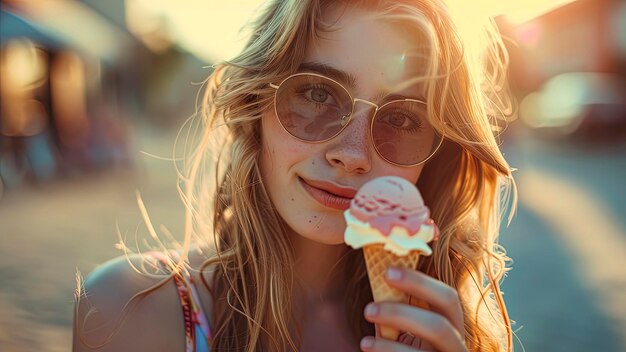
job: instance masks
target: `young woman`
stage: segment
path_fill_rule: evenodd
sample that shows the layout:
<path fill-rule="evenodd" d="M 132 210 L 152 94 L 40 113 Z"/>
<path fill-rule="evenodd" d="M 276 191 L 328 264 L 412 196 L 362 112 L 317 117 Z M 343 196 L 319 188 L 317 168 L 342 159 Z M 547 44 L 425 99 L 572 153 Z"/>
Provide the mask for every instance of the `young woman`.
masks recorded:
<path fill-rule="evenodd" d="M 479 28 L 477 17 L 467 22 L 439 0 L 385 1 L 271 0 L 253 24 L 253 36 L 238 57 L 219 65 L 208 81 L 201 124 L 191 129 L 200 136 L 188 156 L 183 196 L 187 211 L 187 232 L 181 250 L 125 256 L 98 267 L 78 289 L 74 330 L 74 351 L 316 351 L 511 351 L 511 326 L 498 286 L 505 269 L 505 255 L 496 243 L 502 206 L 513 186 L 511 170 L 501 154 L 494 132 L 509 107 L 504 82 L 506 53 L 493 24 Z M 411 296 L 410 303 L 373 303 L 362 253 L 343 244 L 344 212 L 357 189 L 372 178 L 386 175 L 400 176 L 416 184 L 441 231 L 432 256 L 422 258 L 416 270 L 389 270 L 389 283 Z M 383 323 L 404 332 L 396 342 L 375 336 L 374 323 Z M 428 310 L 411 303 L 417 299 L 427 302 Z"/>

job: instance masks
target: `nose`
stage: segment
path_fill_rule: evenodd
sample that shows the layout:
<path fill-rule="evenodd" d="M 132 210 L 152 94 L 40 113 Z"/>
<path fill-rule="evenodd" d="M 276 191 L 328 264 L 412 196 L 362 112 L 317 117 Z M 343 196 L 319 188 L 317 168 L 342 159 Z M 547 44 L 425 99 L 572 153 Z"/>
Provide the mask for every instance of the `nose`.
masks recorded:
<path fill-rule="evenodd" d="M 366 106 L 361 106 L 360 109 L 356 106 L 354 113 L 345 129 L 336 137 L 330 141 L 330 144 L 326 152 L 326 158 L 331 165 L 342 168 L 347 172 L 363 174 L 369 172 L 371 168 L 370 123 L 370 117 L 374 111 L 372 107 Z"/>

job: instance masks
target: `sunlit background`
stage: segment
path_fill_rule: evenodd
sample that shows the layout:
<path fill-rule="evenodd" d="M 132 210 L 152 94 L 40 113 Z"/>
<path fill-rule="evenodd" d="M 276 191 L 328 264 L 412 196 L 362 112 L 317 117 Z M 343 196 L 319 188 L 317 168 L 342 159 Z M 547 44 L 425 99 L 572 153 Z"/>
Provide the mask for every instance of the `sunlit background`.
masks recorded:
<path fill-rule="evenodd" d="M 247 38 L 246 22 L 263 4 L 257 0 L 1 0 L 0 31 L 0 351 L 66 351 L 70 349 L 73 295 L 76 269 L 86 274 L 101 262 L 120 254 L 115 248 L 118 233 L 131 239 L 144 231 L 135 198 L 138 189 L 155 224 L 162 224 L 161 233 L 181 234 L 183 217 L 177 193 L 173 154 L 175 135 L 186 119 L 196 111 L 197 93 L 212 64 L 235 56 Z M 493 15 L 505 38 L 510 54 L 510 77 L 517 102 L 517 117 L 502 135 L 502 149 L 516 172 L 519 191 L 519 209 L 509 228 L 503 228 L 501 240 L 515 264 L 502 285 L 516 331 L 516 351 L 626 351 L 626 146 L 626 2 L 618 0 L 455 0 L 469 22 L 476 13 Z"/>

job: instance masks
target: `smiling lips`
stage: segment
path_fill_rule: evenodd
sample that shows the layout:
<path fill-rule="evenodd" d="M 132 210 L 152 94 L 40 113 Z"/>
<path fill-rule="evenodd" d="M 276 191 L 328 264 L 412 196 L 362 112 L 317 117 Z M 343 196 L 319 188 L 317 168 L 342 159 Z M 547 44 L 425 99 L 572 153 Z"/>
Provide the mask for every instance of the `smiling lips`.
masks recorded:
<path fill-rule="evenodd" d="M 338 186 L 329 182 L 312 180 L 306 180 L 299 178 L 300 181 L 303 187 L 316 201 L 325 206 L 333 209 L 342 210 L 346 210 L 350 207 L 350 203 L 356 194 L 356 190 L 352 188 Z"/>

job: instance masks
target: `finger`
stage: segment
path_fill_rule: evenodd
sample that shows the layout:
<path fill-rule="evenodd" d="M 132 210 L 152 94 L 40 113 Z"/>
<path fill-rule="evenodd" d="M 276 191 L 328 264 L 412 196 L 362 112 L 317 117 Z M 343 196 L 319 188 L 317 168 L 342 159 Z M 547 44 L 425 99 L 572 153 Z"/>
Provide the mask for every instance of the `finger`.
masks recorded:
<path fill-rule="evenodd" d="M 396 268 L 390 268 L 386 276 L 386 280 L 390 285 L 403 291 L 419 299 L 426 301 L 431 309 L 447 318 L 459 332 L 464 330 L 464 323 L 463 312 L 457 291 L 453 288 L 440 281 L 429 276 L 419 271 Z"/>
<path fill-rule="evenodd" d="M 396 341 L 402 344 L 416 348 L 431 350 L 432 352 L 433 348 L 428 342 L 427 342 L 423 340 L 408 332 L 405 332 L 401 333 Z"/>
<path fill-rule="evenodd" d="M 361 340 L 360 347 L 362 351 L 373 352 L 413 352 L 427 352 L 427 351 L 411 347 L 404 344 L 380 338 L 375 338 L 370 336 L 366 336 Z"/>
<path fill-rule="evenodd" d="M 448 352 L 466 351 L 463 340 L 461 335 L 451 323 L 443 316 L 437 313 L 400 303 L 391 302 L 369 303 L 365 309 L 365 317 L 369 322 L 389 326 L 395 328 L 400 331 L 407 331 L 416 336 L 430 343 L 437 351 Z"/>

